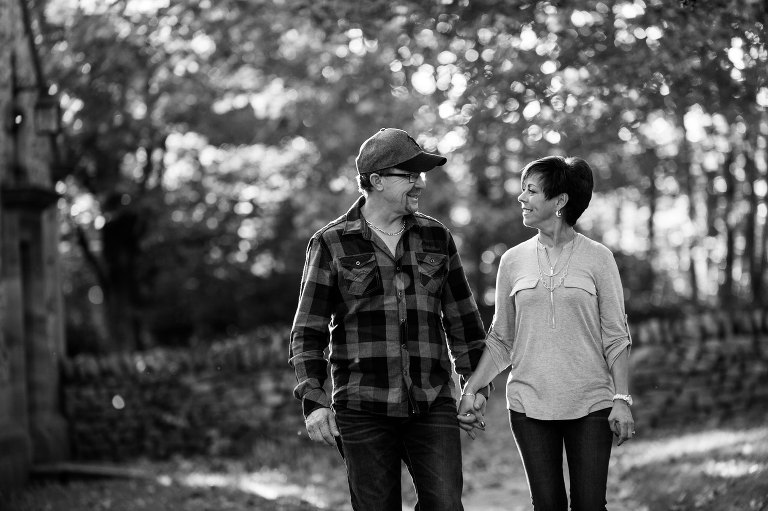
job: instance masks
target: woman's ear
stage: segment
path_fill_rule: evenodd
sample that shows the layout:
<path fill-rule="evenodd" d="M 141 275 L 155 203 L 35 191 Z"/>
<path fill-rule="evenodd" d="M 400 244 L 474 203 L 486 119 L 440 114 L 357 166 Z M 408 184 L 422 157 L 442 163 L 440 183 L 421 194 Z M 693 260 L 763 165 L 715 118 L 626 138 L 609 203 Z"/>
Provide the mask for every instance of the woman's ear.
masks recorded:
<path fill-rule="evenodd" d="M 569 197 L 567 193 L 563 193 L 559 195 L 557 203 L 558 208 L 561 209 L 566 205 L 569 199 Z"/>

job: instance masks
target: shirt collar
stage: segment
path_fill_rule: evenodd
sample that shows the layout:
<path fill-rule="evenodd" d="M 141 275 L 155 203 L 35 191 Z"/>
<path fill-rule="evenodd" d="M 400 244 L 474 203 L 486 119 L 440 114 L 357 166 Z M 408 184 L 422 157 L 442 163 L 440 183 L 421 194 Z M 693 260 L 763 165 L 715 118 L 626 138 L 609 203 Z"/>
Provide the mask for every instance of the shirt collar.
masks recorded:
<path fill-rule="evenodd" d="M 371 235 L 371 230 L 364 220 L 361 209 L 366 201 L 365 196 L 360 196 L 356 202 L 352 205 L 346 214 L 346 220 L 343 234 L 362 234 L 364 238 L 369 239 Z M 406 231 L 414 227 L 418 228 L 420 227 L 413 214 L 404 216 Z"/>

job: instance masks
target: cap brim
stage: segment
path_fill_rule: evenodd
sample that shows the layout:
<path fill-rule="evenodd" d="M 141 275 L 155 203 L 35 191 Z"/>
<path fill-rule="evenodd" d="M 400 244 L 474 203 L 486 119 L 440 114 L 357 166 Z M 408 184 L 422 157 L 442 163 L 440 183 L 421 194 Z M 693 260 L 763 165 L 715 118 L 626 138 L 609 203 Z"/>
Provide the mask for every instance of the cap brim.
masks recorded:
<path fill-rule="evenodd" d="M 446 158 L 438 155 L 425 152 L 422 152 L 414 157 L 404 162 L 394 165 L 394 167 L 410 172 L 426 172 L 438 166 L 442 166 L 447 162 Z"/>

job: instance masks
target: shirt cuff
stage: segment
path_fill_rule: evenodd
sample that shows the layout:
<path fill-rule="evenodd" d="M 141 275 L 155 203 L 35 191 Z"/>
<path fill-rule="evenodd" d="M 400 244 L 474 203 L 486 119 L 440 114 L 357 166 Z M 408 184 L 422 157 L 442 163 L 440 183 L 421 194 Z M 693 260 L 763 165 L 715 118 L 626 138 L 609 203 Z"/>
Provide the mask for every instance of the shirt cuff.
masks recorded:
<path fill-rule="evenodd" d="M 630 338 L 625 338 L 617 342 L 614 342 L 606 349 L 605 356 L 606 361 L 609 368 L 610 369 L 621 354 L 623 353 L 624 349 L 631 349 L 631 342 Z"/>
<path fill-rule="evenodd" d="M 304 417 L 306 418 L 314 411 L 320 408 L 330 408 L 330 400 L 324 389 L 313 389 L 305 394 L 302 400 L 302 409 Z"/>
<path fill-rule="evenodd" d="M 492 327 L 486 339 L 486 346 L 491 357 L 499 373 L 505 370 L 512 362 L 511 351 L 504 342 L 498 338 Z"/>

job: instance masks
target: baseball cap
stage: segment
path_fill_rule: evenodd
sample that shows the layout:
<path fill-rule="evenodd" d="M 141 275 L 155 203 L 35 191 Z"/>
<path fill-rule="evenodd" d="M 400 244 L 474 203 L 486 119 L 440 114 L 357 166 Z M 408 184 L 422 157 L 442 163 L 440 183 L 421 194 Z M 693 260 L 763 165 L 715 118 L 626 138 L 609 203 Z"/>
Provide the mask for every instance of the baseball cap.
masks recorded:
<path fill-rule="evenodd" d="M 362 174 L 380 171 L 387 168 L 394 167 L 410 172 L 426 172 L 437 166 L 441 166 L 448 162 L 446 158 L 436 154 L 425 152 L 407 132 L 394 128 L 382 128 L 362 144 L 356 160 L 357 173 Z"/>

